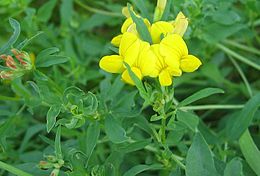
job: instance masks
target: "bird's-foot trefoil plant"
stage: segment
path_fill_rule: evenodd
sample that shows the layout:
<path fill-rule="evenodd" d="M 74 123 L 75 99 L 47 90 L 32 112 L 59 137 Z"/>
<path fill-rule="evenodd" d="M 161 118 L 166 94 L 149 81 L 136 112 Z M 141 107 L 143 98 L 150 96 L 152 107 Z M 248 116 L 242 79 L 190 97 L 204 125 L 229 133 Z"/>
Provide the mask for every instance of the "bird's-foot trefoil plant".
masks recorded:
<path fill-rule="evenodd" d="M 255 1 L 208 1 L 204 0 L 188 1 L 158 0 L 154 2 L 146 0 L 130 0 L 130 2 L 112 0 L 94 1 L 72 0 L 21 1 L 5 0 L 0 2 L 0 14 L 2 21 L 0 31 L 0 144 L 0 175 L 37 176 L 131 176 L 139 175 L 160 176 L 249 176 L 260 175 L 259 128 L 259 109 L 260 101 L 257 57 L 260 53 L 257 49 L 260 40 L 258 36 L 260 23 L 257 11 L 259 3 Z M 7 31 L 8 35 L 2 35 L 3 30 Z"/>

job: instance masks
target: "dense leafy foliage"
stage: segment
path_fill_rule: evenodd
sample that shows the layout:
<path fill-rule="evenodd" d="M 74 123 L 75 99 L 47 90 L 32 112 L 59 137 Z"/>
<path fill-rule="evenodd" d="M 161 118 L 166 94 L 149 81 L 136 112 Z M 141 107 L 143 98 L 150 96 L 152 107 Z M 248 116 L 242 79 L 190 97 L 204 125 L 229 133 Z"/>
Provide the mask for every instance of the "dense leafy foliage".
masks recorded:
<path fill-rule="evenodd" d="M 39 176 L 53 175 L 88 176 L 132 176 L 136 175 L 207 176 L 251 176 L 260 175 L 260 110 L 260 82 L 259 78 L 260 64 L 260 37 L 260 1 L 254 0 L 169 0 L 161 16 L 162 20 L 173 20 L 180 10 L 189 18 L 189 26 L 184 38 L 191 52 L 200 58 L 203 64 L 197 72 L 175 78 L 171 87 L 161 87 L 158 82 L 153 82 L 148 78 L 140 81 L 125 62 L 125 66 L 136 86 L 131 86 L 122 82 L 120 76 L 107 73 L 99 68 L 98 63 L 101 57 L 119 51 L 108 42 L 116 35 L 120 34 L 120 28 L 124 18 L 120 11 L 128 4 L 128 10 L 136 23 L 138 32 L 148 41 L 152 41 L 144 23 L 131 9 L 152 22 L 156 1 L 141 0 L 122 1 L 116 0 L 91 1 L 69 0 L 0 0 L 0 27 L 0 69 L 1 73 L 0 92 L 0 175 Z M 6 56 L 14 55 L 14 61 Z"/>

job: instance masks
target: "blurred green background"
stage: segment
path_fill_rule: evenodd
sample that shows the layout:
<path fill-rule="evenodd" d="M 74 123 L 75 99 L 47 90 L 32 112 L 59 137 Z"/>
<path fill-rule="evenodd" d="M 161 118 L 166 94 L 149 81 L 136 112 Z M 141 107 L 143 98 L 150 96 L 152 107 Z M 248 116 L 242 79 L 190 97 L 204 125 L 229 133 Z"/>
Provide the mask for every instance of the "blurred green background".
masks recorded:
<path fill-rule="evenodd" d="M 127 0 L 99 0 L 93 1 L 85 0 L 0 0 L 0 46 L 4 45 L 12 34 L 13 30 L 8 23 L 10 16 L 21 23 L 21 34 L 17 43 L 21 42 L 27 38 L 34 38 L 23 50 L 36 55 L 45 48 L 56 47 L 60 49 L 60 54 L 69 57 L 69 61 L 65 63 L 46 68 L 41 68 L 40 71 L 47 75 L 58 85 L 63 89 L 72 86 L 77 86 L 86 92 L 90 91 L 102 97 L 105 81 L 114 82 L 116 75 L 107 74 L 99 69 L 98 62 L 102 56 L 112 53 L 110 49 L 110 41 L 112 37 L 120 33 L 120 28 L 125 18 L 121 13 L 121 8 L 127 5 Z M 243 104 L 260 90 L 259 72 L 260 68 L 260 1 L 256 0 L 173 0 L 171 7 L 171 13 L 170 18 L 173 20 L 178 12 L 182 11 L 189 19 L 189 26 L 184 38 L 191 52 L 202 60 L 203 64 L 199 70 L 192 74 L 185 74 L 181 77 L 174 80 L 176 100 L 181 100 L 204 87 L 216 87 L 221 88 L 225 91 L 224 95 L 215 95 L 205 100 L 198 101 L 196 105 L 213 104 Z M 43 154 L 50 149 L 51 143 L 48 138 L 54 139 L 55 134 L 47 134 L 45 126 L 48 107 L 40 106 L 31 106 L 12 122 L 11 128 L 8 130 L 1 128 L 0 141 L 7 146 L 5 151 L 0 151 L 0 160 L 28 170 L 33 167 L 37 170 L 35 165 L 43 158 Z M 224 130 L 235 121 L 237 110 L 220 110 L 212 109 L 196 111 L 203 121 L 200 128 L 208 144 L 214 146 L 212 150 L 221 158 L 224 154 L 221 146 L 225 143 Z M 0 125 L 4 124 L 23 104 L 23 96 L 11 81 L 5 80 L 0 83 Z M 137 163 L 153 163 L 154 157 L 144 152 L 136 152 L 132 155 L 127 154 L 124 161 L 114 161 L 123 163 L 120 167 L 123 172 Z M 104 144 L 96 152 L 99 157 L 93 159 L 90 171 L 96 165 L 104 165 L 108 156 L 117 158 L 116 151 L 111 155 L 110 144 Z M 75 146 L 77 142 L 82 142 L 84 137 L 78 130 L 63 130 L 64 140 L 68 146 Z M 250 128 L 251 133 L 258 148 L 260 147 L 260 116 L 258 111 Z M 185 156 L 190 142 L 189 137 L 175 136 L 175 141 L 180 141 L 176 147 L 181 156 Z M 230 157 L 243 156 L 235 143 L 230 142 L 230 150 L 226 151 Z M 124 88 L 118 96 L 126 95 L 135 92 L 131 100 L 136 96 L 135 88 L 121 83 Z M 145 5 L 152 16 L 156 1 L 144 0 Z M 254 175 L 253 171 L 244 162 L 245 175 Z M 158 172 L 154 171 L 145 175 L 167 175 L 165 171 Z M 151 109 L 143 111 L 143 116 L 151 114 Z M 30 80 L 32 75 L 25 75 L 24 80 Z M 7 175 L 5 171 L 0 171 L 0 175 Z M 44 172 L 34 171 L 41 176 Z M 135 6 L 136 0 L 129 1 Z M 131 133 L 131 124 L 127 130 Z M 138 98 L 134 98 L 139 106 Z"/>

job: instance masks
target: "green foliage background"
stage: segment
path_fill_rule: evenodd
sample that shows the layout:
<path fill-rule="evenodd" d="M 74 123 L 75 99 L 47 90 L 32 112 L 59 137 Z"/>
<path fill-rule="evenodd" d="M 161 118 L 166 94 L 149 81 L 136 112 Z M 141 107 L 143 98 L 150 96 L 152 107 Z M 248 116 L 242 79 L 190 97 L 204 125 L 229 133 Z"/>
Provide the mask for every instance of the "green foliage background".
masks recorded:
<path fill-rule="evenodd" d="M 189 28 L 184 37 L 191 51 L 202 60 L 203 65 L 197 72 L 174 79 L 174 95 L 180 109 L 167 119 L 167 128 L 166 145 L 160 145 L 156 140 L 160 124 L 153 110 L 148 107 L 141 111 L 143 103 L 136 88 L 122 83 L 119 77 L 104 72 L 99 69 L 98 64 L 101 57 L 111 53 L 110 39 L 120 32 L 120 27 L 124 19 L 121 10 L 128 1 L 110 0 L 84 1 L 72 0 L 0 0 L 0 54 L 8 54 L 10 47 L 4 48 L 12 35 L 19 27 L 12 19 L 19 21 L 21 32 L 17 41 L 10 44 L 15 48 L 23 47 L 25 51 L 36 55 L 36 70 L 11 81 L 3 80 L 0 84 L 0 175 L 11 175 L 7 168 L 15 174 L 15 167 L 33 175 L 42 176 L 48 175 L 54 170 L 60 170 L 60 175 L 83 176 L 116 175 L 131 176 L 136 175 L 209 176 L 249 176 L 260 175 L 259 165 L 260 155 L 260 112 L 258 108 L 260 104 L 260 82 L 259 78 L 260 58 L 260 1 L 253 0 L 172 0 L 169 19 L 173 20 L 178 12 L 182 11 L 189 19 Z M 135 9 L 145 15 L 152 15 L 156 2 L 147 0 L 139 1 L 132 0 Z M 51 161 L 50 155 L 55 158 L 52 166 L 44 170 L 38 168 L 39 161 Z M 55 125 L 56 121 L 62 124 L 62 128 Z M 4 69 L 2 60 L 0 69 Z M 2 162 L 9 164 L 5 167 Z M 18 169 L 17 175 L 22 174 Z"/>

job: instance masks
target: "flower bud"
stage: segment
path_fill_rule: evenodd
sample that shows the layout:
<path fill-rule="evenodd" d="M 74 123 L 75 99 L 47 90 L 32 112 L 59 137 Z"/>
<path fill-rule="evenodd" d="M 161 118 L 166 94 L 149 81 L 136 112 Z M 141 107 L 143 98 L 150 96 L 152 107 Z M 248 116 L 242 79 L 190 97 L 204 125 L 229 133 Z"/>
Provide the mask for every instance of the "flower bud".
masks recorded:
<path fill-rule="evenodd" d="M 161 18 L 164 12 L 167 2 L 167 0 L 158 0 L 157 3 L 157 5 L 155 9 L 154 16 L 154 22 L 159 21 Z"/>
<path fill-rule="evenodd" d="M 53 167 L 53 164 L 45 161 L 40 161 L 38 165 L 39 168 L 42 169 L 49 169 Z"/>
<path fill-rule="evenodd" d="M 173 23 L 174 28 L 173 33 L 176 34 L 180 34 L 178 35 L 183 36 L 187 29 L 188 25 L 188 20 L 182 12 L 179 12 L 174 22 Z"/>

